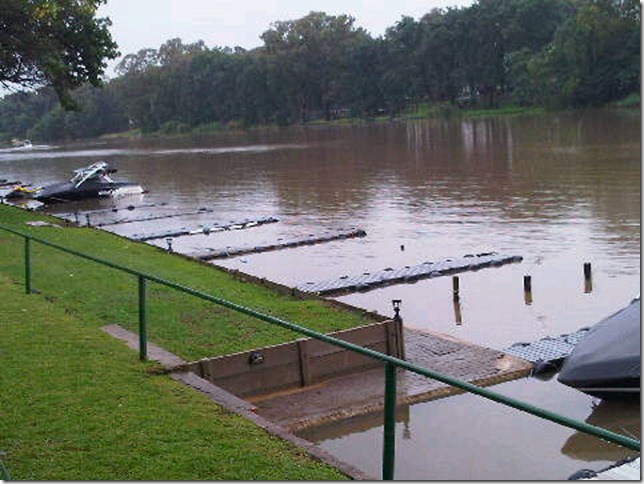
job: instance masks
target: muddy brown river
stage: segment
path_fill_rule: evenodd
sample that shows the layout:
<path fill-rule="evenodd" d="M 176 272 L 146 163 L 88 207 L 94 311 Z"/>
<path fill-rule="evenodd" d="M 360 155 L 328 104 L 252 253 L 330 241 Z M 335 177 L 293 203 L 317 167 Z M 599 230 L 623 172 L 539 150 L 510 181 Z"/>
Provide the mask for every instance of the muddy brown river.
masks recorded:
<path fill-rule="evenodd" d="M 594 323 L 629 303 L 640 291 L 641 149 L 640 112 L 631 110 L 597 111 L 469 120 L 429 121 L 348 127 L 299 128 L 171 139 L 115 140 L 37 147 L 30 151 L 0 150 L 0 177 L 43 184 L 68 178 L 72 169 L 103 159 L 119 168 L 118 177 L 142 183 L 149 192 L 140 196 L 62 205 L 53 211 L 165 202 L 164 210 L 180 212 L 209 207 L 210 213 L 112 226 L 108 229 L 124 236 L 178 227 L 272 216 L 280 222 L 245 230 L 173 238 L 173 250 L 184 252 L 267 244 L 312 234 L 360 226 L 368 236 L 212 262 L 290 285 L 490 251 L 523 256 L 521 263 L 460 274 L 460 305 L 453 304 L 451 277 L 441 277 L 342 296 L 338 300 L 387 315 L 393 315 L 391 299 L 402 299 L 401 314 L 407 326 L 440 332 L 502 351 L 513 343 L 571 332 Z M 407 406 L 397 425 L 396 478 L 417 480 L 508 479 L 565 479 L 580 468 L 601 469 L 631 452 L 469 394 Z M 640 439 L 640 403 L 603 402 L 561 385 L 555 379 L 528 378 L 495 386 L 499 392 Z M 378 477 L 382 451 L 382 416 L 362 417 L 307 431 L 303 436 L 346 461 Z M 523 275 L 532 275 L 532 293 L 528 299 L 523 290 Z M 584 282 L 583 263 L 592 263 L 592 285 Z M 153 213 L 153 209 L 137 209 L 137 215 Z M 165 248 L 167 242 L 162 239 L 153 243 Z"/>

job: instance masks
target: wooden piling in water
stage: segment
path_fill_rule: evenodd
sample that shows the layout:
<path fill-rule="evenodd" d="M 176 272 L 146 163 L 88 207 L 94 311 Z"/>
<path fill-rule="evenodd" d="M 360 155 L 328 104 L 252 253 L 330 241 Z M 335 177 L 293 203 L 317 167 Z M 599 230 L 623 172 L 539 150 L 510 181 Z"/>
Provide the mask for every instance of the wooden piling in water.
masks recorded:
<path fill-rule="evenodd" d="M 523 281 L 524 290 L 525 292 L 530 293 L 532 290 L 532 280 L 530 275 L 525 275 Z"/>
<path fill-rule="evenodd" d="M 524 302 L 526 306 L 527 306 L 531 305 L 533 301 L 532 294 L 532 280 L 530 275 L 525 275 L 524 278 L 523 282 L 524 290 Z"/>
<path fill-rule="evenodd" d="M 592 292 L 593 288 L 592 279 L 592 271 L 591 264 L 590 262 L 586 262 L 583 267 L 584 269 L 584 293 L 588 294 Z"/>

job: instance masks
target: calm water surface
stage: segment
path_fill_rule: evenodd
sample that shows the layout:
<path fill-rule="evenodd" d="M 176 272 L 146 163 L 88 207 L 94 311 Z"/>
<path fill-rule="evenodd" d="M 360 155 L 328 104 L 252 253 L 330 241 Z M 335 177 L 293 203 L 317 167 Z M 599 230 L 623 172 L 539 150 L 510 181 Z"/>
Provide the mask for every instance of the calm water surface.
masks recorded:
<path fill-rule="evenodd" d="M 593 323 L 627 304 L 640 291 L 641 131 L 639 111 L 596 111 L 592 112 L 460 121 L 433 121 L 382 126 L 306 129 L 170 140 L 131 140 L 48 147 L 27 152 L 0 151 L 0 178 L 16 178 L 41 184 L 67 178 L 72 169 L 103 158 L 119 167 L 119 177 L 141 182 L 150 192 L 141 197 L 117 200 L 118 205 L 165 201 L 167 213 L 210 207 L 213 213 L 115 226 L 109 229 L 125 235 L 176 227 L 273 215 L 281 222 L 238 232 L 175 238 L 172 247 L 182 252 L 272 243 L 276 240 L 356 226 L 366 229 L 368 237 L 236 258 L 217 263 L 289 285 L 486 251 L 523 255 L 523 263 L 460 274 L 461 305 L 454 307 L 449 276 L 339 297 L 345 302 L 391 316 L 391 299 L 402 299 L 402 315 L 407 326 L 445 333 L 499 350 L 515 343 L 571 332 Z M 399 422 L 396 477 L 402 479 L 564 479 L 579 468 L 597 469 L 626 455 L 627 451 L 469 395 L 408 406 Z M 553 381 L 526 379 L 496 386 L 499 391 L 561 413 L 640 438 L 640 404 L 603 404 Z M 361 418 L 308 432 L 305 436 L 348 462 L 379 475 L 382 430 L 378 416 Z M 63 206 L 59 211 L 114 205 L 113 200 Z M 592 288 L 584 285 L 583 262 L 593 263 Z M 523 292 L 523 275 L 532 275 L 533 293 L 530 301 Z M 94 218 L 94 223 L 114 218 L 114 214 Z"/>

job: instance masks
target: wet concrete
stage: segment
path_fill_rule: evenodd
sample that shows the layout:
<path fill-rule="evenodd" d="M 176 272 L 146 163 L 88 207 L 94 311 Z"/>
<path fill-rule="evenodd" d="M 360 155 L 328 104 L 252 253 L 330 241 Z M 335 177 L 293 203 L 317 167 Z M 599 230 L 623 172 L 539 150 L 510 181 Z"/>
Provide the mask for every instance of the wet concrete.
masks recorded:
<path fill-rule="evenodd" d="M 255 406 L 258 414 L 292 431 L 296 431 L 331 421 L 383 410 L 384 402 L 384 370 L 380 368 L 330 379 L 315 385 L 254 397 L 249 399 Z M 416 365 L 481 386 L 486 386 L 526 376 L 532 367 L 531 363 L 504 353 L 468 343 L 446 335 L 439 335 L 406 328 L 405 333 L 406 360 Z M 429 400 L 459 393 L 459 389 L 405 370 L 398 370 L 398 403 L 411 403 Z"/>

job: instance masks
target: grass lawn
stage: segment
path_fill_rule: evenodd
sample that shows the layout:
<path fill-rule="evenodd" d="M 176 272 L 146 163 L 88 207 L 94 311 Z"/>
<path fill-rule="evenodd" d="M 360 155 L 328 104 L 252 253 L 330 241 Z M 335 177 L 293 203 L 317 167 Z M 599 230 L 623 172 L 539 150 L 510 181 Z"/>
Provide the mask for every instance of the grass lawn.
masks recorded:
<path fill-rule="evenodd" d="M 71 315 L 60 305 L 49 302 L 41 295 L 25 295 L 23 286 L 0 275 L 2 335 L 0 339 L 0 353 L 2 364 L 0 402 L 0 449 L 8 453 L 3 460 L 14 480 L 322 480 L 343 478 L 336 470 L 313 460 L 294 447 L 272 436 L 245 420 L 220 408 L 198 393 L 150 370 L 153 364 L 139 364 L 136 353 L 76 315 Z"/>

